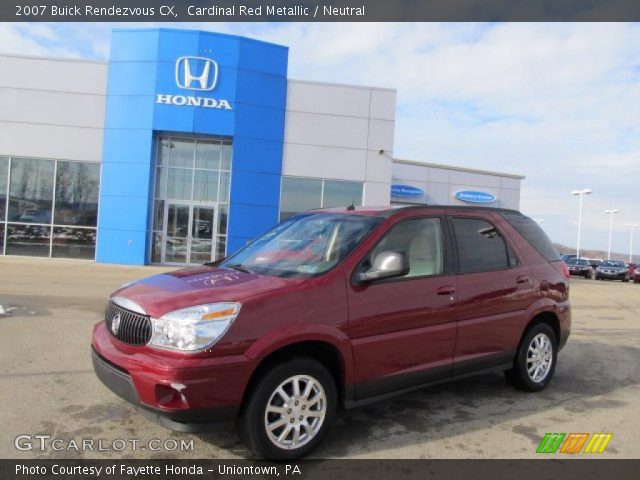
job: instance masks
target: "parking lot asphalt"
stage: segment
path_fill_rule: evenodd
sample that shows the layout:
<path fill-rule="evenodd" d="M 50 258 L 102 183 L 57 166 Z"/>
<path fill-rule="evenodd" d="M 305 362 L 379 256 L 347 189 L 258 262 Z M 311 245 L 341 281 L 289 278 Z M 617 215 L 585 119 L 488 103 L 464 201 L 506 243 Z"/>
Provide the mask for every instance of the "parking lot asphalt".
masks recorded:
<path fill-rule="evenodd" d="M 314 453 L 313 457 L 390 458 L 534 458 L 537 445 L 547 432 L 609 432 L 614 435 L 602 458 L 639 458 L 640 412 L 640 284 L 572 279 L 573 330 L 567 346 L 560 354 L 554 379 L 546 390 L 535 394 L 519 392 L 509 387 L 500 373 L 477 376 L 422 390 L 356 410 L 341 412 L 324 443 Z M 114 266 L 77 261 L 0 257 L 0 303 L 9 314 L 0 316 L 0 458 L 245 458 L 250 455 L 238 438 L 233 424 L 220 424 L 212 434 L 188 434 L 172 432 L 142 417 L 135 408 L 106 389 L 93 374 L 90 357 L 90 336 L 93 325 L 102 319 L 104 302 L 109 293 L 124 282 L 165 271 L 171 268 Z M 43 434 L 67 440 L 57 445 L 63 450 L 17 450 L 14 444 L 17 435 Z M 153 446 L 163 445 L 166 439 L 193 441 L 191 450 L 176 452 L 172 441 L 166 445 L 170 450 L 141 450 L 152 439 L 160 439 Z M 94 451 L 77 452 L 72 443 L 94 438 Z M 121 452 L 113 441 L 124 438 L 128 446 Z M 137 450 L 131 449 L 131 440 L 139 440 Z M 112 449 L 97 451 L 97 441 L 104 447 Z"/>

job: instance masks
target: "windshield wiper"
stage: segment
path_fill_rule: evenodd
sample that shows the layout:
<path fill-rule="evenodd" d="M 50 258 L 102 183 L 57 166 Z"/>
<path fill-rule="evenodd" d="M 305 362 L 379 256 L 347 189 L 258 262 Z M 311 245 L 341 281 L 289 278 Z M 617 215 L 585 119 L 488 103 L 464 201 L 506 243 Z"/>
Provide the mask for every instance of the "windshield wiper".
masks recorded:
<path fill-rule="evenodd" d="M 254 274 L 254 272 L 248 269 L 240 264 L 226 264 L 228 265 L 223 265 L 224 267 L 229 268 L 246 273 L 250 274 Z"/>

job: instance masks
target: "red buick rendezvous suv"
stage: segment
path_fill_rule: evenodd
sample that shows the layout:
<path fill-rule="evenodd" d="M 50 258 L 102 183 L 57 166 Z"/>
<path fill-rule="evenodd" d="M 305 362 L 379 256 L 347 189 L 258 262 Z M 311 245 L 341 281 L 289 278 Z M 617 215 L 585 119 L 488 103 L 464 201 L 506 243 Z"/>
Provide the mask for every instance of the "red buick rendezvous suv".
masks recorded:
<path fill-rule="evenodd" d="M 290 218 L 223 261 L 150 277 L 124 286 L 112 294 L 106 306 L 105 320 L 94 327 L 92 343 L 93 364 L 98 377 L 114 392 L 140 407 L 141 411 L 171 428 L 187 431 L 206 430 L 216 420 L 236 417 L 242 439 L 260 457 L 285 459 L 304 456 L 320 443 L 340 406 L 350 408 L 471 373 L 492 369 L 503 370 L 509 383 L 524 391 L 540 391 L 554 375 L 558 351 L 565 345 L 570 331 L 568 271 L 543 231 L 534 221 L 513 210 L 469 207 L 419 206 L 392 208 L 353 207 L 306 212 Z"/>

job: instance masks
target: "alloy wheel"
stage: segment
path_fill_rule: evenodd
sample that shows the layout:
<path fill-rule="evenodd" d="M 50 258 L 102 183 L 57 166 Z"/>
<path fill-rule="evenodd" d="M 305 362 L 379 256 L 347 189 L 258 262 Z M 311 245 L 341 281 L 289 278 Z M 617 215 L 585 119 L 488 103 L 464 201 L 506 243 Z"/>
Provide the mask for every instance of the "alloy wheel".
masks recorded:
<path fill-rule="evenodd" d="M 327 411 L 327 401 L 324 389 L 319 381 L 308 375 L 295 375 L 283 381 L 272 393 L 265 409 L 264 424 L 267 434 L 271 442 L 279 448 L 290 450 L 299 448 L 310 442 L 319 432 L 324 422 Z"/>
<path fill-rule="evenodd" d="M 553 361 L 553 346 L 549 337 L 544 333 L 538 333 L 532 340 L 528 347 L 526 367 L 529 378 L 536 383 L 542 382 L 550 372 Z"/>

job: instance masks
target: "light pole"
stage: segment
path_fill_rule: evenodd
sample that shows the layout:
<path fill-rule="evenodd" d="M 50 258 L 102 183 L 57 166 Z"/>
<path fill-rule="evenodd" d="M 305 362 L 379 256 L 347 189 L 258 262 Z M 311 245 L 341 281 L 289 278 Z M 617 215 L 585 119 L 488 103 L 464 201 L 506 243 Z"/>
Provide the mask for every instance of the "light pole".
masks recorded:
<path fill-rule="evenodd" d="M 608 260 L 612 259 L 611 258 L 611 253 L 612 235 L 613 219 L 613 215 L 618 213 L 621 212 L 617 209 L 608 209 L 603 212 L 609 214 L 610 218 L 609 240 L 608 247 Z"/>
<path fill-rule="evenodd" d="M 635 228 L 639 226 L 639 224 L 637 223 L 626 223 L 625 226 L 630 227 L 630 233 L 629 254 L 629 263 L 632 263 L 633 249 L 633 240 L 634 232 Z"/>
<path fill-rule="evenodd" d="M 573 190 L 570 194 L 579 196 L 579 205 L 578 228 L 578 235 L 576 253 L 576 257 L 580 259 L 580 251 L 581 229 L 582 207 L 583 196 L 591 194 L 592 190 L 588 188 L 584 189 L 578 190 Z"/>

